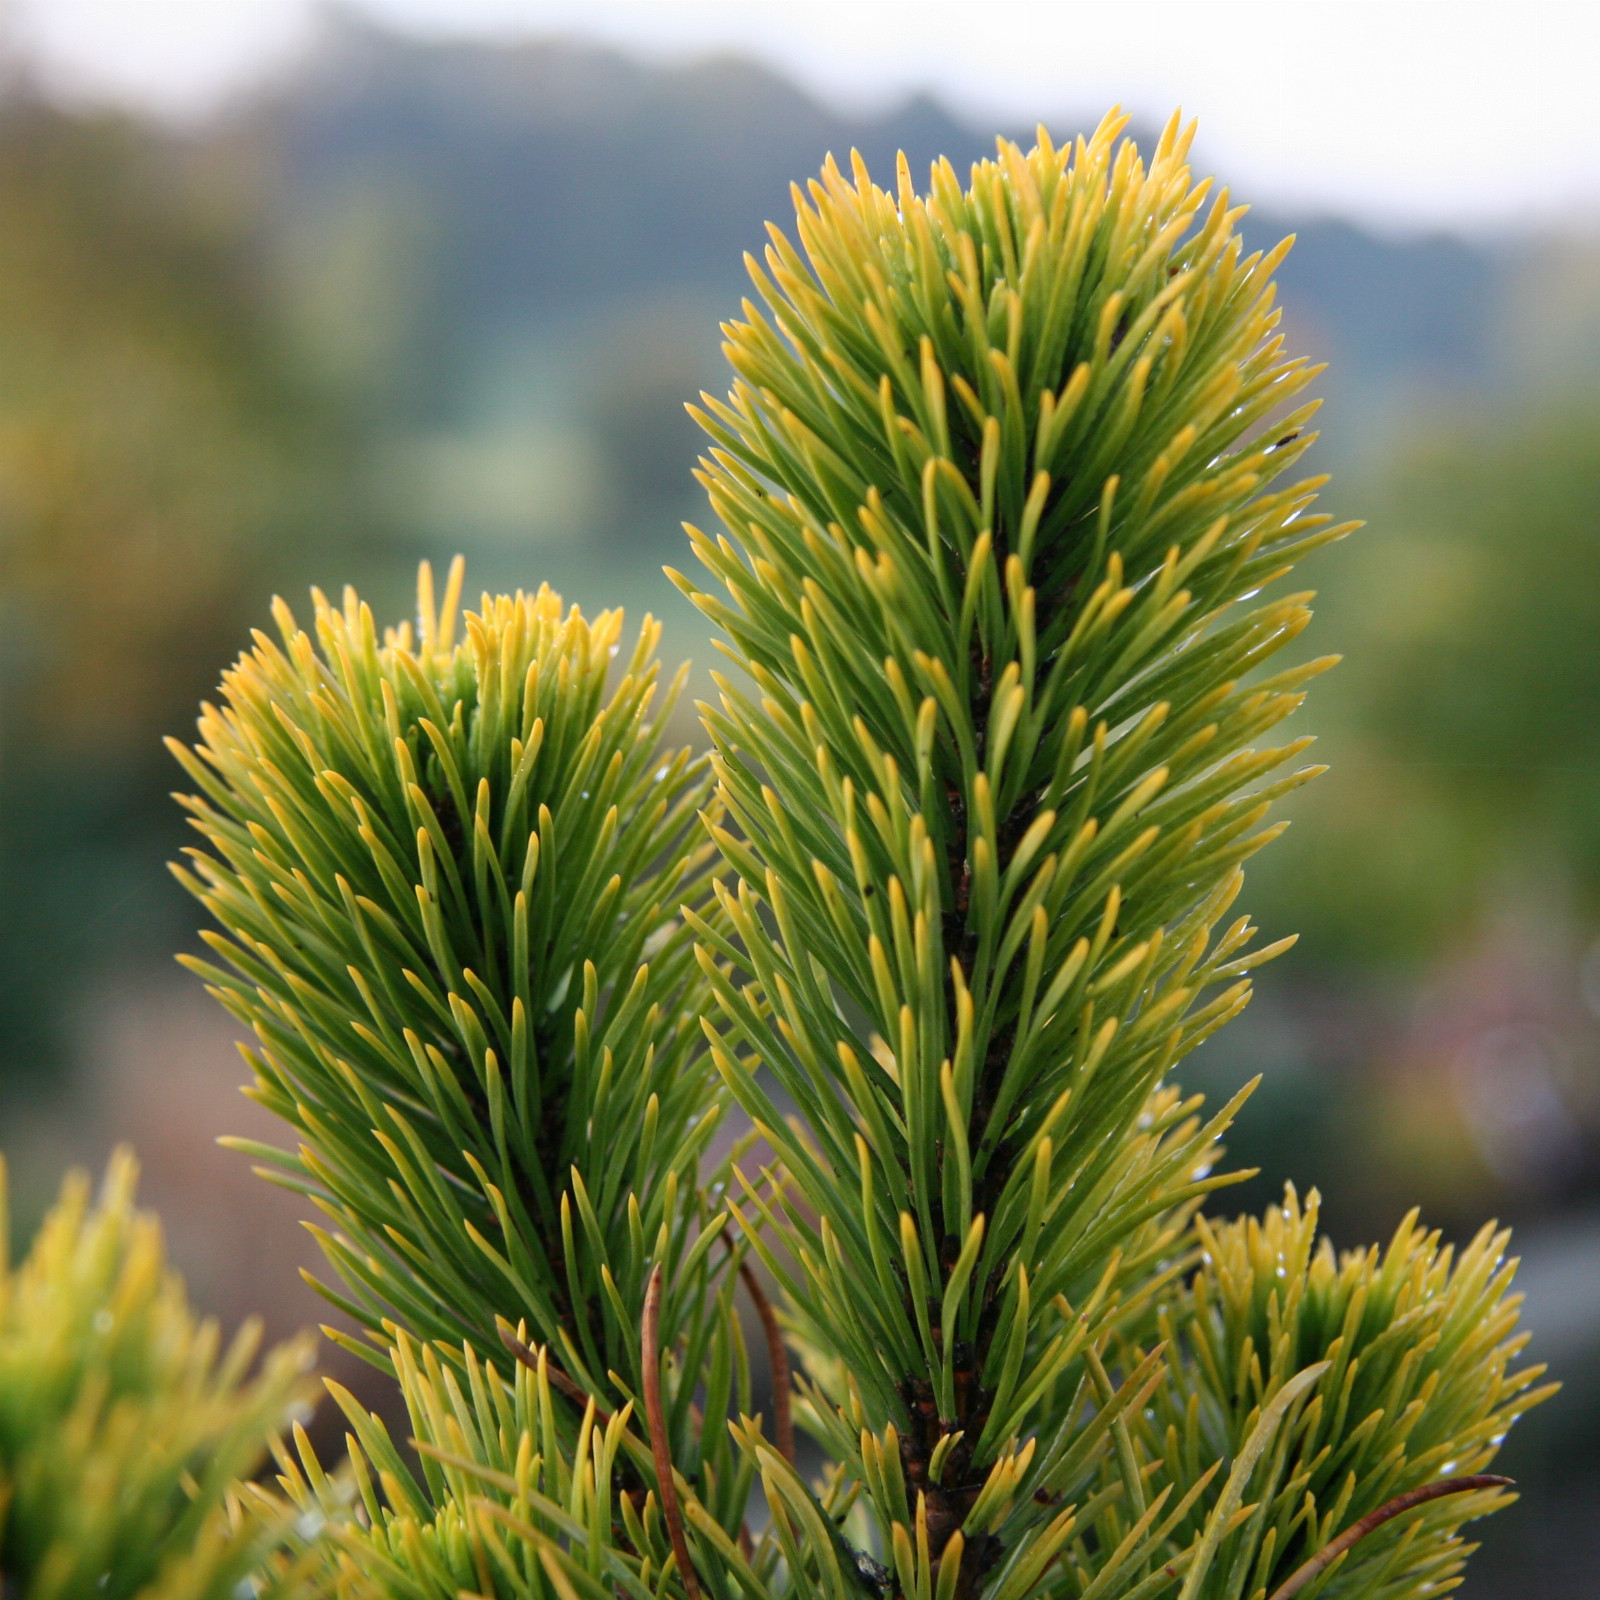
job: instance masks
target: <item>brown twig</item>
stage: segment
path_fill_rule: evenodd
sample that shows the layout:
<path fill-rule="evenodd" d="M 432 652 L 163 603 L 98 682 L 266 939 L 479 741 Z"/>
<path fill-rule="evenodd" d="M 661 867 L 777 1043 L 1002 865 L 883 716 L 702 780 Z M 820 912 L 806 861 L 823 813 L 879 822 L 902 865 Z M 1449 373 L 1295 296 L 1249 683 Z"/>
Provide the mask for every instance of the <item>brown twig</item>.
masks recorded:
<path fill-rule="evenodd" d="M 1437 1481 L 1397 1496 L 1359 1520 L 1300 1567 L 1273 1594 L 1269 1600 L 1289 1600 L 1350 1548 L 1387 1521 L 1417 1506 L 1438 1498 L 1483 1489 L 1509 1486 L 1514 1481 L 1506 1477 L 1490 1474 L 1480 1474 Z"/>
<path fill-rule="evenodd" d="M 781 1455 L 792 1465 L 796 1460 L 791 1394 L 791 1377 L 788 1357 L 775 1311 L 749 1262 L 740 1261 L 739 1273 L 762 1325 L 768 1347 L 774 1400 L 774 1423 L 777 1447 Z"/>
<path fill-rule="evenodd" d="M 660 1309 L 662 1293 L 662 1269 L 659 1261 L 653 1269 L 647 1287 L 643 1312 L 641 1350 L 645 1407 L 663 1514 L 682 1581 L 690 1600 L 700 1600 L 700 1591 L 690 1559 L 676 1492 L 661 1389 L 659 1334 Z"/>
<path fill-rule="evenodd" d="M 546 1355 L 545 1366 L 550 1383 L 580 1407 L 594 1403 L 596 1422 L 603 1428 L 609 1426 L 611 1414 Z M 539 1369 L 539 1356 L 502 1321 L 498 1327 L 501 1341 L 510 1354 L 523 1366 L 536 1373 Z"/>

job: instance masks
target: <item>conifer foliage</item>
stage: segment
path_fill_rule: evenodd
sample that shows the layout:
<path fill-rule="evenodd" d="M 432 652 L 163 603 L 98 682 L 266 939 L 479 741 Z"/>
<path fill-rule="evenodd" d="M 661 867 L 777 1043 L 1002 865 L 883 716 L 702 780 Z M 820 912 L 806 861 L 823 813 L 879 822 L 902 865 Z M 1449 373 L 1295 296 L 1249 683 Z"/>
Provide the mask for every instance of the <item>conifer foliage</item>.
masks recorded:
<path fill-rule="evenodd" d="M 304 1444 L 282 1477 L 338 1595 L 927 1600 L 1284 1600 L 1313 1593 L 1406 1600 L 1453 1585 L 1463 1523 L 1506 1500 L 1487 1468 L 1508 1424 L 1532 1402 L 1498 1233 L 1454 1256 L 1409 1221 L 1386 1251 L 1336 1257 L 1292 1193 L 1260 1222 L 1203 1218 L 1233 1103 L 1207 1114 L 1172 1081 L 1182 1058 L 1247 1003 L 1250 969 L 1282 951 L 1233 911 L 1246 858 L 1273 838 L 1272 803 L 1314 773 L 1275 732 L 1328 661 L 1269 666 L 1306 625 L 1308 596 L 1274 589 L 1302 556 L 1347 532 L 1311 510 L 1319 480 L 1284 477 L 1309 447 L 1308 367 L 1282 350 L 1271 277 L 1286 248 L 1247 255 L 1227 196 L 1192 182 L 1176 119 L 1145 164 L 1114 116 L 1068 148 L 1000 146 L 964 186 L 945 162 L 920 194 L 902 160 L 893 193 L 829 163 L 751 271 L 760 300 L 725 329 L 734 389 L 696 411 L 712 442 L 700 475 L 725 532 L 690 536 L 706 577 L 675 579 L 719 629 L 733 667 L 704 711 L 710 763 L 656 753 L 649 623 L 628 663 L 612 665 L 620 617 L 586 622 L 548 593 L 485 599 L 454 642 L 458 568 L 440 606 L 425 571 L 418 626 L 383 636 L 354 596 L 242 657 L 185 760 L 204 847 L 184 877 L 223 927 L 206 978 L 259 1036 L 256 1095 L 297 1130 L 297 1152 L 255 1151 L 333 1220 L 320 1237 L 370 1354 L 401 1380 L 422 1475 L 349 1395 L 350 1466 L 330 1477 Z M 739 1304 L 752 1301 L 775 1380 L 770 1422 L 756 1413 Z M 729 1105 L 749 1119 L 752 1145 L 711 1147 Z M 791 1417 L 824 1454 L 820 1473 L 797 1463 Z"/>
<path fill-rule="evenodd" d="M 86 1174 L 72 1173 L 23 1262 L 13 1269 L 5 1258 L 8 1229 L 0 1218 L 0 1579 L 14 1600 L 233 1600 L 243 1584 L 264 1600 L 311 1600 L 304 1573 L 282 1547 L 288 1518 L 281 1503 L 237 1479 L 256 1470 L 270 1432 L 286 1427 L 305 1399 L 312 1352 L 304 1339 L 271 1352 L 257 1378 L 243 1382 L 259 1345 L 259 1328 L 250 1324 L 223 1353 L 216 1324 L 195 1319 L 180 1283 L 166 1266 L 159 1223 L 133 1206 L 137 1168 L 129 1151 L 112 1158 L 98 1202 L 92 1201 Z M 5 1173 L 0 1165 L 0 1212 L 4 1207 Z"/>
<path fill-rule="evenodd" d="M 203 793 L 187 801 L 209 846 L 181 876 L 229 932 L 207 937 L 232 970 L 191 961 L 260 1040 L 254 1096 L 294 1125 L 304 1140 L 297 1154 L 249 1146 L 281 1181 L 312 1196 L 338 1229 L 318 1235 L 349 1291 L 328 1293 L 388 1350 L 388 1318 L 417 1335 L 502 1355 L 499 1315 L 553 1347 L 565 1380 L 609 1405 L 640 1391 L 638 1332 L 650 1268 L 660 1260 L 675 1269 L 667 1324 L 702 1352 L 721 1332 L 708 1284 L 714 1238 L 697 1168 L 717 1120 L 696 1022 L 699 978 L 679 907 L 703 897 L 711 849 L 694 820 L 707 795 L 703 760 L 658 751 L 649 718 L 659 626 L 647 621 L 608 695 L 623 617 L 611 611 L 589 623 L 549 591 L 485 600 L 456 640 L 461 563 L 436 604 L 426 570 L 419 594 L 420 623 L 378 635 L 370 612 L 351 594 L 338 610 L 316 595 L 316 642 L 279 606 L 280 646 L 263 636 L 224 678 L 224 709 L 205 708 L 198 751 L 172 746 Z M 673 1411 L 684 1438 L 689 1391 Z"/>

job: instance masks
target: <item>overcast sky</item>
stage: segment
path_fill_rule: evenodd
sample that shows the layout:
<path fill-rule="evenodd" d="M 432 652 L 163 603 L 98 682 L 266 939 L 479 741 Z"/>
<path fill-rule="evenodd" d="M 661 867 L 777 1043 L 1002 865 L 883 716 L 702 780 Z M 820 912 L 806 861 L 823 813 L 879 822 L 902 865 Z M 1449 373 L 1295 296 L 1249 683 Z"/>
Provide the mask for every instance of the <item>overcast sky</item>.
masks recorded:
<path fill-rule="evenodd" d="M 355 0 L 346 8 L 416 34 L 513 38 L 560 31 L 609 41 L 655 60 L 676 60 L 733 48 L 780 68 L 823 97 L 855 108 L 883 106 L 917 89 L 930 89 L 968 118 L 1006 122 L 1092 113 L 1117 100 L 1152 121 L 1179 104 L 1201 118 L 1201 155 L 1242 193 L 1260 201 L 1331 209 L 1394 227 L 1534 224 L 1600 228 L 1600 0 L 1421 3 L 1393 0 L 923 0 Z M 317 0 L 0 0 L 14 36 L 59 91 L 74 98 L 129 100 L 177 116 L 196 116 L 293 60 L 315 34 Z"/>

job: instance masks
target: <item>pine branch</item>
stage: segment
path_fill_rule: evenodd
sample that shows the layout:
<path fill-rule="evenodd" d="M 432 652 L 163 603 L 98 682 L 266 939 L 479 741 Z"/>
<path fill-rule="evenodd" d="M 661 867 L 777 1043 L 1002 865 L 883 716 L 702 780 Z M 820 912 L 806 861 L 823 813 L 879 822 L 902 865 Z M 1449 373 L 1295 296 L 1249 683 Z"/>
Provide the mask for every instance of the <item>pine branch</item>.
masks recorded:
<path fill-rule="evenodd" d="M 113 1155 L 97 1202 L 82 1171 L 70 1174 L 22 1264 L 11 1268 L 5 1222 L 5 1171 L 0 1162 L 0 1475 L 5 1500 L 0 1570 L 8 1594 L 61 1596 L 65 1600 L 231 1600 L 244 1585 L 267 1600 L 310 1600 L 307 1564 L 291 1553 L 293 1510 L 256 1485 L 243 1483 L 265 1455 L 271 1438 L 304 1402 L 312 1351 L 304 1338 L 270 1352 L 255 1377 L 245 1380 L 259 1347 L 260 1325 L 247 1323 L 221 1358 L 216 1325 L 195 1319 L 177 1276 L 167 1267 L 159 1224 L 133 1207 L 138 1166 L 125 1148 Z"/>
<path fill-rule="evenodd" d="M 1318 1197 L 1302 1206 L 1292 1188 L 1265 1216 L 1219 1225 L 1197 1221 L 1203 1264 L 1156 1318 L 1156 1332 L 1175 1355 L 1169 1382 L 1134 1424 L 1137 1449 L 1152 1468 L 1150 1483 L 1184 1491 L 1212 1459 L 1233 1454 L 1261 1406 L 1312 1363 L 1325 1363 L 1294 1431 L 1284 1434 L 1248 1486 L 1255 1509 L 1223 1554 L 1244 1595 L 1286 1584 L 1297 1570 L 1352 1549 L 1342 1569 L 1341 1590 L 1372 1600 L 1415 1600 L 1456 1573 L 1467 1554 L 1457 1533 L 1462 1524 L 1508 1503 L 1503 1480 L 1484 1473 L 1516 1418 L 1553 1392 L 1538 1366 L 1512 1369 L 1527 1336 L 1519 1333 L 1506 1234 L 1487 1227 L 1458 1255 L 1408 1216 L 1386 1248 L 1338 1255 L 1317 1233 Z M 1174 1528 L 1171 1549 L 1181 1550 L 1208 1510 L 1209 1494 L 1200 1494 L 1188 1519 Z M 1384 1527 L 1394 1515 L 1422 1504 L 1429 1508 L 1402 1527 Z M 1459 1497 L 1434 1504 L 1441 1480 L 1460 1485 Z M 1141 1346 L 1132 1342 L 1118 1353 L 1123 1363 L 1139 1359 Z"/>
<path fill-rule="evenodd" d="M 334 1225 L 316 1231 L 347 1292 L 329 1294 L 387 1350 L 392 1317 L 415 1335 L 503 1359 L 496 1317 L 529 1323 L 583 1396 L 605 1397 L 607 1411 L 641 1383 L 637 1323 L 653 1263 L 672 1264 L 664 1324 L 693 1351 L 730 1335 L 714 1325 L 714 1221 L 700 1194 L 698 1167 L 719 1111 L 697 1033 L 702 983 L 678 905 L 705 906 L 711 853 L 692 839 L 708 780 L 688 752 L 658 753 L 652 720 L 657 626 L 648 618 L 617 680 L 608 684 L 622 629 L 619 612 L 588 622 L 549 592 L 485 600 L 455 638 L 460 562 L 437 604 L 426 565 L 419 584 L 419 622 L 378 635 L 370 612 L 350 593 L 338 611 L 316 595 L 315 641 L 278 605 L 281 646 L 262 636 L 224 679 L 222 708 L 205 707 L 197 750 L 172 747 L 200 791 L 185 801 L 207 845 L 179 875 L 228 932 L 207 939 L 226 965 L 191 963 L 260 1039 L 254 1094 L 301 1135 L 298 1155 L 249 1146 L 277 1179 L 311 1196 Z M 673 1403 L 674 1448 L 686 1462 L 699 1459 L 686 1397 Z"/>
<path fill-rule="evenodd" d="M 419 1347 L 401 1333 L 392 1351 L 424 1476 L 419 1483 L 396 1448 L 383 1421 L 336 1384 L 327 1385 L 351 1425 L 350 1465 L 357 1505 L 324 1473 L 307 1440 L 299 1438 L 298 1459 L 280 1456 L 285 1491 L 306 1516 L 323 1521 L 324 1591 L 358 1599 L 405 1595 L 411 1600 L 455 1600 L 459 1594 L 622 1595 L 641 1600 L 656 1593 L 648 1574 L 667 1554 L 652 1501 L 642 1520 L 628 1490 L 616 1490 L 618 1472 L 630 1459 L 648 1461 L 649 1449 L 632 1429 L 631 1403 L 602 1423 L 591 1399 L 584 1412 L 576 1448 L 569 1452 L 559 1441 L 566 1428 L 553 1391 L 547 1352 L 538 1352 L 532 1368 L 516 1364 L 509 1379 L 464 1348 L 457 1382 L 434 1347 Z M 688 1600 L 675 1584 L 665 1594 Z"/>
<path fill-rule="evenodd" d="M 418 627 L 378 635 L 364 606 L 317 601 L 315 642 L 279 607 L 280 646 L 259 635 L 181 758 L 201 793 L 186 800 L 207 846 L 180 875 L 225 927 L 199 971 L 260 1039 L 255 1095 L 298 1130 L 298 1153 L 245 1146 L 333 1220 L 318 1236 L 345 1288 L 326 1287 L 402 1383 L 423 1477 L 345 1393 L 357 1509 L 305 1444 L 280 1464 L 341 1597 L 776 1600 L 1253 1600 L 1327 1582 L 1359 1600 L 1418 1600 L 1459 1570 L 1462 1524 L 1503 1504 L 1505 1481 L 1484 1472 L 1509 1424 L 1550 1392 L 1524 1367 L 1503 1237 L 1488 1229 L 1457 1258 L 1408 1219 L 1387 1250 L 1336 1258 L 1294 1195 L 1260 1221 L 1207 1222 L 1222 1135 L 1248 1092 L 1210 1114 L 1171 1081 L 1178 1063 L 1248 1002 L 1250 970 L 1285 950 L 1232 911 L 1247 859 L 1276 835 L 1270 807 L 1316 772 L 1277 731 L 1328 659 L 1266 673 L 1308 622 L 1307 594 L 1268 595 L 1301 557 L 1348 531 L 1311 512 L 1320 479 L 1277 484 L 1311 444 L 1308 366 L 1283 352 L 1271 276 L 1289 246 L 1246 256 L 1227 197 L 1191 180 L 1176 118 L 1145 165 L 1115 115 L 1070 148 L 1000 146 L 963 187 L 946 161 L 919 195 L 902 158 L 893 195 L 830 162 L 796 202 L 797 245 L 775 228 L 742 319 L 726 327 L 734 389 L 695 412 L 713 440 L 700 475 L 727 536 L 690 535 L 711 586 L 675 579 L 720 629 L 739 676 L 718 679 L 709 765 L 655 751 L 651 623 L 613 684 L 620 617 L 564 615 L 554 595 L 487 598 L 454 642 L 459 565 L 440 605 L 423 568 Z M 721 1110 L 737 1104 L 774 1157 L 760 1175 L 699 1170 Z M 734 1296 L 747 1285 L 774 1369 L 776 1441 L 757 1422 Z M 795 1468 L 796 1417 L 830 1457 L 818 1483 Z M 757 1540 L 744 1519 L 758 1472 L 770 1520 Z M 766 1303 L 751 1255 L 778 1286 L 783 1312 Z"/>
<path fill-rule="evenodd" d="M 642 1317 L 642 1355 L 645 1406 L 660 1502 L 681 1581 L 690 1600 L 699 1600 L 700 1591 L 688 1550 L 673 1475 L 673 1465 L 662 1396 L 660 1367 L 661 1353 L 659 1330 L 661 1299 L 661 1269 L 658 1263 L 650 1276 Z"/>
<path fill-rule="evenodd" d="M 788 1357 L 777 1316 L 756 1274 L 747 1261 L 740 1261 L 739 1275 L 760 1321 L 768 1350 L 774 1409 L 774 1436 L 779 1453 L 792 1465 L 795 1461 L 795 1441 L 792 1414 L 791 1379 Z"/>
<path fill-rule="evenodd" d="M 1305 626 L 1304 596 L 1249 602 L 1302 554 L 1345 531 L 1308 512 L 1318 482 L 1267 489 L 1308 448 L 1310 407 L 1282 414 L 1313 373 L 1280 352 L 1270 277 L 1284 250 L 1245 258 L 1227 202 L 1188 180 L 1188 131 L 1170 125 L 1146 170 L 1113 117 L 1072 150 L 1000 148 L 964 191 L 946 163 L 919 196 L 902 161 L 893 196 L 830 165 L 797 201 L 798 250 L 778 231 L 752 277 L 765 304 L 728 329 L 734 391 L 695 413 L 715 442 L 700 474 L 728 537 L 690 536 L 721 594 L 679 583 L 723 631 L 752 688 L 719 679 L 721 704 L 704 709 L 727 823 L 711 831 L 740 882 L 715 888 L 728 931 L 692 918 L 721 1017 L 712 1052 L 724 1082 L 777 1154 L 793 1196 L 764 1223 L 788 1238 L 799 1272 L 781 1277 L 801 1339 L 840 1380 L 812 1414 L 854 1480 L 904 1593 L 1023 1595 L 1068 1536 L 1054 1507 L 1091 1480 L 1099 1457 L 1071 1448 L 1090 1363 L 1138 1306 L 1142 1281 L 1178 1271 L 1194 1206 L 1228 1177 L 1204 1175 L 1230 1111 L 1206 1124 L 1162 1081 L 1184 1054 L 1246 1002 L 1248 969 L 1285 946 L 1251 950 L 1249 922 L 1223 923 L 1269 803 L 1311 773 L 1265 782 L 1304 745 L 1258 748 L 1322 663 L 1261 683 L 1251 675 Z M 755 1070 L 760 1064 L 802 1114 L 791 1128 Z"/>

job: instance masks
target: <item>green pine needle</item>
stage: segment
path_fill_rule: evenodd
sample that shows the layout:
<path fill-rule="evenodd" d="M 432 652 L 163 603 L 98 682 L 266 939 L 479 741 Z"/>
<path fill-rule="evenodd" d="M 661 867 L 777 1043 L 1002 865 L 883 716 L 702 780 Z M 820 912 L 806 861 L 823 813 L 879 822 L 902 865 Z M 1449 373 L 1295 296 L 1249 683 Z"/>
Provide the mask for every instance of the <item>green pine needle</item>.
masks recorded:
<path fill-rule="evenodd" d="M 812 1359 L 805 1420 L 863 1488 L 863 1532 L 909 1594 L 1140 1593 L 1187 1548 L 1187 1593 L 1245 1594 L 1220 1567 L 1239 1537 L 1178 1479 L 1159 1495 L 1139 1417 L 1184 1382 L 1172 1348 L 1162 1360 L 1128 1341 L 1189 1266 L 1190 1228 L 1233 1105 L 1205 1124 L 1165 1081 L 1182 1057 L 1246 1003 L 1249 970 L 1288 945 L 1254 946 L 1248 919 L 1227 920 L 1245 859 L 1274 836 L 1268 806 L 1316 770 L 1288 770 L 1306 742 L 1265 743 L 1327 660 L 1264 678 L 1260 670 L 1307 622 L 1306 595 L 1262 596 L 1301 556 L 1346 532 L 1309 511 L 1319 479 L 1274 485 L 1310 445 L 1311 404 L 1289 409 L 1314 373 L 1280 346 L 1271 275 L 1287 248 L 1246 256 L 1227 197 L 1190 182 L 1187 129 L 1169 124 L 1146 169 L 1115 116 L 1071 149 L 1000 147 L 964 190 L 946 162 L 921 196 L 902 161 L 893 194 L 831 164 L 797 201 L 798 247 L 774 228 L 764 263 L 748 263 L 762 301 L 725 329 L 735 387 L 696 413 L 714 443 L 701 475 L 727 537 L 690 536 L 715 589 L 679 583 L 726 634 L 744 676 L 705 709 L 728 824 L 713 831 L 740 883 L 717 888 L 728 930 L 699 926 L 721 1017 L 713 1052 L 724 1081 L 775 1150 L 789 1186 L 787 1212 L 743 1211 L 796 1237 L 800 1270 L 786 1279 L 797 1336 Z M 1196 1483 L 1244 1440 L 1228 1439 L 1197 1463 Z M 786 1124 L 758 1063 L 802 1114 Z M 1099 1493 L 1070 1535 L 1062 1506 Z"/>

